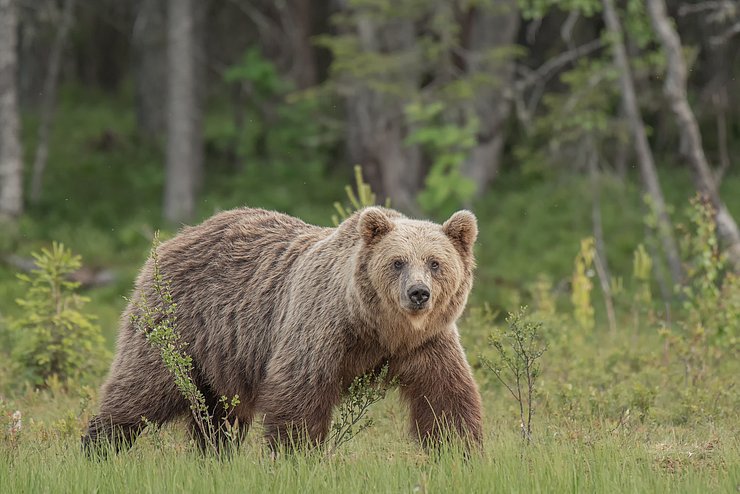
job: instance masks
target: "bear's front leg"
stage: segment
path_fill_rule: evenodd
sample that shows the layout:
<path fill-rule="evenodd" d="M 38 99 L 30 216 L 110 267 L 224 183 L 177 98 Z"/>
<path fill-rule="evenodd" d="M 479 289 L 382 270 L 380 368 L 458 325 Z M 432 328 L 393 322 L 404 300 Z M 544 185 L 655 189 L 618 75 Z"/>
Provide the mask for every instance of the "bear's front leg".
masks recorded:
<path fill-rule="evenodd" d="M 280 362 L 278 368 L 273 368 L 271 373 L 263 385 L 256 408 L 264 415 L 265 436 L 272 451 L 277 452 L 282 448 L 288 451 L 305 446 L 313 447 L 321 445 L 327 436 L 331 421 L 333 409 L 338 404 L 341 394 L 340 383 L 334 374 L 325 368 L 317 368 L 308 362 L 296 363 Z"/>
<path fill-rule="evenodd" d="M 482 441 L 482 408 L 480 395 L 471 370 L 459 341 L 456 328 L 451 328 L 415 350 L 409 355 L 391 360 L 391 375 L 398 378 L 401 396 L 410 405 L 412 433 L 417 434 L 424 447 L 433 447 L 450 438 L 449 432 L 462 438 L 466 446 L 475 445 L 479 446 Z"/>

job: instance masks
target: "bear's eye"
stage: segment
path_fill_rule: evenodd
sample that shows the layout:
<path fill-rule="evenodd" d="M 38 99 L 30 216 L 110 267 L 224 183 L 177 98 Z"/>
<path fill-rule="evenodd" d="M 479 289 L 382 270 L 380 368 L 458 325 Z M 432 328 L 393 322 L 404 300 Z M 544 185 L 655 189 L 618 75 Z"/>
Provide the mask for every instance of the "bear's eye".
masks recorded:
<path fill-rule="evenodd" d="M 435 260 L 431 260 L 429 264 L 431 270 L 436 271 L 438 270 L 440 266 L 438 261 Z"/>
<path fill-rule="evenodd" d="M 401 260 L 395 260 L 393 263 L 393 265 L 394 269 L 399 270 L 404 267 L 404 262 Z"/>

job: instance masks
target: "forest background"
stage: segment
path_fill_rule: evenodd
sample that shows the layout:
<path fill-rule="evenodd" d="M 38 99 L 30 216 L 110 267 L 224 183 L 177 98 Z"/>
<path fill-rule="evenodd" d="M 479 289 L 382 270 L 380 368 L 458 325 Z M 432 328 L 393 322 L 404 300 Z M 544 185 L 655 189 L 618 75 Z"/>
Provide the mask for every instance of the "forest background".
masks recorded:
<path fill-rule="evenodd" d="M 452 488 L 464 491 L 494 485 L 504 490 L 618 490 L 624 470 L 633 474 L 635 490 L 734 488 L 740 485 L 737 385 L 740 325 L 740 164 L 740 5 L 737 1 L 543 0 L 0 0 L 0 432 L 5 453 L 0 461 L 0 480 L 22 490 L 103 485 L 113 491 L 122 482 L 174 489 L 210 482 L 220 473 L 232 482 L 270 487 L 269 468 L 277 468 L 288 485 L 347 489 L 356 484 L 358 464 L 367 466 L 365 481 L 381 490 Z M 297 467 L 266 464 L 257 441 L 245 461 L 256 476 L 238 480 L 239 467 L 198 463 L 186 437 L 175 430 L 158 431 L 119 463 L 90 467 L 74 448 L 82 426 L 95 408 L 96 391 L 114 348 L 118 316 L 157 230 L 164 238 L 221 210 L 241 206 L 272 208 L 324 226 L 350 204 L 344 186 L 354 183 L 357 164 L 377 199 L 410 215 L 441 221 L 458 208 L 471 208 L 479 218 L 476 283 L 460 332 L 486 399 L 488 434 L 485 453 L 468 476 L 455 456 L 430 464 L 403 440 L 404 415 L 393 399 L 381 404 L 376 422 L 383 444 L 362 435 L 328 465 L 304 457 Z M 505 315 L 527 305 L 530 319 L 543 324 L 537 337 L 546 347 L 532 405 L 539 406 L 529 448 L 520 444 L 519 404 L 485 363 L 499 355 L 496 342 L 513 334 Z M 173 447 L 187 456 L 171 466 L 161 464 Z M 153 474 L 158 468 L 171 468 L 169 485 Z M 398 462 L 386 473 L 385 457 L 398 454 Z"/>

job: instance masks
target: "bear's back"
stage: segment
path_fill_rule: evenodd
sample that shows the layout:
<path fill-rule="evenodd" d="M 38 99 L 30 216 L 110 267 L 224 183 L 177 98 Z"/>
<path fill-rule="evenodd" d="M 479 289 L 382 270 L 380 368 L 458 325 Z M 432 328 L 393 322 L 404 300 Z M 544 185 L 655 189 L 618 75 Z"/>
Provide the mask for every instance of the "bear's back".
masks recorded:
<path fill-rule="evenodd" d="M 169 283 L 173 299 L 177 306 L 178 328 L 203 374 L 203 378 L 215 388 L 245 397 L 245 382 L 235 383 L 236 378 L 259 382 L 273 347 L 273 329 L 282 310 L 281 301 L 285 300 L 286 281 L 298 258 L 318 242 L 330 236 L 335 229 L 318 227 L 281 213 L 259 209 L 242 208 L 222 212 L 195 226 L 183 228 L 176 236 L 158 247 L 159 268 L 163 280 Z M 140 288 L 151 297 L 152 269 L 151 260 L 140 276 Z M 252 370 L 245 374 L 244 368 Z"/>

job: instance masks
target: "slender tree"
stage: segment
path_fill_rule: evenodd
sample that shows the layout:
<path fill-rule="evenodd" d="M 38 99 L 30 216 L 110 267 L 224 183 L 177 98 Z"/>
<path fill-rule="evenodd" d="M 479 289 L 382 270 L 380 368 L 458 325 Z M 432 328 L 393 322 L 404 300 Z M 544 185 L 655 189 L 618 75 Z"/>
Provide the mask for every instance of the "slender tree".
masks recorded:
<path fill-rule="evenodd" d="M 20 215 L 23 209 L 22 178 L 22 163 L 18 106 L 17 81 L 17 33 L 18 21 L 16 0 L 0 0 L 0 217 L 14 218 Z"/>
<path fill-rule="evenodd" d="M 740 271 L 740 232 L 737 224 L 721 198 L 715 178 L 707 160 L 702 143 L 702 138 L 696 118 L 689 104 L 686 90 L 687 82 L 687 69 L 683 58 L 680 38 L 667 14 L 664 0 L 647 0 L 647 7 L 654 30 L 663 48 L 667 62 L 667 69 L 664 87 L 664 92 L 675 115 L 683 143 L 686 147 L 688 159 L 693 169 L 697 189 L 710 200 L 716 211 L 716 222 L 719 235 L 727 246 L 728 258 L 736 271 Z"/>
<path fill-rule="evenodd" d="M 166 178 L 164 197 L 164 218 L 173 223 L 185 221 L 191 218 L 194 211 L 197 180 L 200 173 L 202 158 L 202 135 L 199 127 L 201 110 L 197 93 L 195 58 L 196 45 L 195 36 L 194 0 L 168 0 L 168 93 Z"/>
<path fill-rule="evenodd" d="M 619 72 L 619 81 L 622 98 L 623 110 L 632 133 L 639 167 L 644 185 L 648 194 L 657 218 L 657 230 L 674 282 L 678 282 L 684 277 L 677 246 L 672 227 L 668 214 L 642 117 L 637 101 L 632 74 L 625 47 L 622 27 L 613 0 L 602 0 L 604 21 L 609 32 L 612 36 L 612 48 L 614 63 Z"/>

